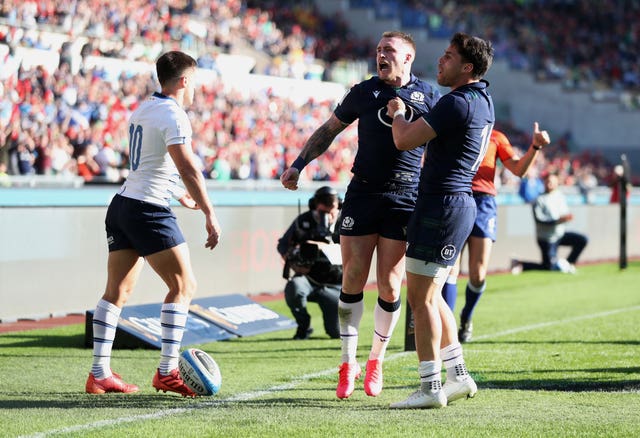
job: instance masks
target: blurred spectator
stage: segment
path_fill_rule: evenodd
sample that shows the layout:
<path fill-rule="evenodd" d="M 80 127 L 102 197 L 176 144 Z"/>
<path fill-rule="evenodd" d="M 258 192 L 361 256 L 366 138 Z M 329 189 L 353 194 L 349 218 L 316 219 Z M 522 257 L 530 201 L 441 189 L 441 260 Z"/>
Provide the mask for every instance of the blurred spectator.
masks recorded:
<path fill-rule="evenodd" d="M 111 145 L 111 141 L 108 137 L 93 158 L 98 167 L 97 175 L 101 177 L 106 182 L 121 182 L 124 178 L 123 174 L 119 168 L 121 164 L 121 157 L 116 153 Z"/>
<path fill-rule="evenodd" d="M 14 158 L 16 162 L 18 170 L 20 175 L 30 175 L 35 174 L 35 170 L 34 166 L 35 162 L 35 156 L 33 147 L 33 143 L 31 143 L 26 137 L 21 141 L 19 141 L 15 150 L 14 154 Z"/>
<path fill-rule="evenodd" d="M 589 239 L 581 233 L 566 231 L 565 224 L 573 219 L 564 196 L 558 188 L 560 182 L 556 173 L 549 173 L 544 177 L 545 192 L 538 197 L 533 206 L 533 212 L 536 225 L 536 232 L 537 242 L 542 254 L 542 263 L 512 260 L 512 273 L 516 274 L 528 270 L 547 270 L 560 271 L 564 273 L 576 273 L 575 265 Z M 572 249 L 566 260 L 558 257 L 558 250 L 559 246 L 568 246 Z"/>
<path fill-rule="evenodd" d="M 577 178 L 577 185 L 582 196 L 584 204 L 589 204 L 593 203 L 593 190 L 597 187 L 598 183 L 597 179 L 593 173 L 591 165 L 587 165 L 583 167 L 576 170 Z"/>
<path fill-rule="evenodd" d="M 534 167 L 532 167 L 528 174 L 521 179 L 519 186 L 519 194 L 522 199 L 525 203 L 530 203 L 534 202 L 537 197 L 544 192 L 544 184 L 542 180 L 538 175 L 538 170 Z"/>
<path fill-rule="evenodd" d="M 85 182 L 89 182 L 93 180 L 95 176 L 100 174 L 100 167 L 93 157 L 94 157 L 96 147 L 92 144 L 91 144 L 84 148 L 79 151 L 76 157 L 77 167 L 77 171 L 78 175 L 84 178 Z"/>
<path fill-rule="evenodd" d="M 10 187 L 11 184 L 9 175 L 7 173 L 7 167 L 5 163 L 4 162 L 0 162 L 0 187 Z"/>
<path fill-rule="evenodd" d="M 626 186 L 626 195 L 627 201 L 630 197 L 631 191 L 632 186 L 624 174 L 624 167 L 621 165 L 616 165 L 613 170 L 613 175 L 612 180 L 610 185 L 611 187 L 610 203 L 620 203 L 621 195 L 621 190 L 624 183 Z"/>

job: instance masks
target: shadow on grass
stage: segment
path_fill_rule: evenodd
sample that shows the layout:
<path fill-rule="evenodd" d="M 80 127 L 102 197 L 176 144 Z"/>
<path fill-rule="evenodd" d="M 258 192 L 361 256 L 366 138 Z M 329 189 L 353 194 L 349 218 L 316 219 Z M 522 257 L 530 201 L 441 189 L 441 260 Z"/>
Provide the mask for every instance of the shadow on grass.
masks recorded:
<path fill-rule="evenodd" d="M 28 332 L 18 332 L 15 333 L 3 335 L 3 340 L 2 347 L 9 347 L 18 348 L 22 347 L 26 348 L 35 347 L 40 348 L 44 347 L 49 348 L 84 348 L 84 334 L 63 335 L 31 334 Z"/>
<path fill-rule="evenodd" d="M 527 379 L 512 381 L 514 380 L 493 380 L 479 384 L 479 390 L 484 389 L 520 390 L 539 391 L 583 392 L 640 392 L 640 379 L 620 381 L 604 381 L 597 379 L 590 380 L 560 379 L 547 379 L 543 380 Z"/>
<path fill-rule="evenodd" d="M 0 410 L 57 409 L 125 409 L 156 410 L 205 409 L 215 407 L 226 407 L 232 409 L 240 407 L 247 408 L 294 408 L 298 407 L 311 408 L 335 408 L 335 404 L 345 403 L 339 399 L 329 400 L 325 398 L 301 397 L 286 397 L 244 400 L 230 400 L 204 397 L 193 399 L 163 394 L 155 395 L 129 394 L 111 394 L 97 395 L 61 393 L 48 393 L 39 398 L 18 398 L 22 395 L 18 393 L 13 394 L 9 393 L 10 400 L 0 400 Z M 388 406 L 364 405 L 353 405 L 349 405 L 349 410 L 386 410 Z"/>
<path fill-rule="evenodd" d="M 599 374 L 606 373 L 635 374 L 640 374 L 640 366 L 635 366 L 633 367 L 614 367 L 592 368 L 567 368 L 569 369 L 555 368 L 544 369 L 526 370 L 527 373 L 537 374 L 560 373 L 595 373 Z M 516 375 L 522 373 L 522 371 L 517 370 L 515 371 L 500 371 L 500 374 L 512 374 Z"/>
<path fill-rule="evenodd" d="M 476 380 L 479 392 L 484 389 L 503 390 L 534 391 L 547 391 L 570 392 L 640 392 L 640 379 L 617 381 L 604 381 L 600 379 L 543 379 L 499 380 L 492 379 L 485 381 Z M 412 390 L 416 389 L 416 383 L 406 385 L 386 385 L 386 389 L 401 389 Z"/>
<path fill-rule="evenodd" d="M 334 409 L 337 407 L 345 406 L 350 411 L 389 411 L 388 404 L 371 404 L 371 401 L 363 400 L 368 403 L 362 404 L 358 403 L 359 400 L 354 403 L 338 399 L 328 400 L 325 398 L 299 397 L 278 397 L 280 398 L 255 399 L 244 401 L 234 401 L 224 402 L 230 407 L 235 406 L 245 408 L 281 408 L 285 409 L 306 408 Z"/>
<path fill-rule="evenodd" d="M 117 408 L 140 409 L 171 409 L 192 408 L 204 399 L 193 399 L 159 393 L 155 395 L 143 394 L 118 394 L 114 393 L 99 395 L 94 395 L 82 393 L 50 393 L 39 393 L 37 397 L 26 397 L 21 393 L 4 393 L 3 396 L 9 399 L 0 400 L 0 409 L 41 409 L 45 408 L 66 409 L 92 409 L 101 408 L 110 409 Z"/>

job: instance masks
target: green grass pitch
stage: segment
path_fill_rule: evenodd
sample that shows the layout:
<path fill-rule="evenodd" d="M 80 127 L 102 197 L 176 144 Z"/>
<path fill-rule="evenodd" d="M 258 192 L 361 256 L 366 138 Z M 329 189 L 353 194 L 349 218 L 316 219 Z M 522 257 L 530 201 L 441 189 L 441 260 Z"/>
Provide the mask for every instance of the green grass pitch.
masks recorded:
<path fill-rule="evenodd" d="M 210 353 L 218 363 L 224 376 L 220 393 L 210 398 L 185 399 L 175 394 L 156 393 L 150 382 L 160 354 L 155 350 L 114 350 L 112 368 L 142 388 L 138 394 L 85 395 L 84 384 L 91 364 L 91 350 L 83 348 L 84 327 L 80 324 L 52 329 L 0 334 L 0 436 L 141 437 L 565 437 L 640 437 L 640 263 L 634 261 L 622 272 L 613 264 L 582 266 L 576 276 L 541 272 L 518 275 L 492 275 L 474 317 L 475 339 L 463 347 L 467 364 L 480 389 L 475 399 L 460 400 L 441 410 L 390 411 L 389 404 L 405 397 L 418 386 L 416 353 L 403 351 L 403 316 L 389 347 L 384 367 L 385 385 L 383 393 L 375 399 L 365 396 L 360 379 L 350 400 L 337 400 L 335 390 L 340 354 L 340 342 L 324 336 L 318 306 L 310 303 L 316 332 L 310 341 L 293 341 L 289 331 L 196 346 Z M 361 325 L 359 360 L 365 363 L 372 336 L 372 313 L 376 292 L 366 292 L 366 312 Z M 267 307 L 289 316 L 284 301 L 266 302 Z M 462 303 L 466 280 L 461 279 L 457 313 Z"/>

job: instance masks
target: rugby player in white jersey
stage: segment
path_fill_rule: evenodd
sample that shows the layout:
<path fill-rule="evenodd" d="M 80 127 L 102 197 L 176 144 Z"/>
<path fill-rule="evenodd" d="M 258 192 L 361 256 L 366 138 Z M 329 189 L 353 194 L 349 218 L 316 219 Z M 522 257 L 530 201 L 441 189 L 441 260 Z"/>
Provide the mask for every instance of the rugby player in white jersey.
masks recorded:
<path fill-rule="evenodd" d="M 131 116 L 129 129 L 130 174 L 109 205 L 105 222 L 109 249 L 107 285 L 93 315 L 93 363 L 85 388 L 87 393 L 100 394 L 107 392 L 133 393 L 138 391 L 138 386 L 124 382 L 110 367 L 111 352 L 121 309 L 134 289 L 145 260 L 166 284 L 169 290 L 163 302 L 160 318 L 162 342 L 160 363 L 151 383 L 157 391 L 170 391 L 194 398 L 195 394 L 183 383 L 178 371 L 179 352 L 190 302 L 196 289 L 196 282 L 191 265 L 188 248 L 175 216 L 169 207 L 171 196 L 178 200 L 183 206 L 201 211 L 205 215 L 206 248 L 213 249 L 219 243 L 221 229 L 206 191 L 204 179 L 194 160 L 191 146 L 192 128 L 184 107 L 191 105 L 194 98 L 194 76 L 197 64 L 193 58 L 179 51 L 171 51 L 162 55 L 156 62 L 156 71 L 162 92 L 156 92 L 140 105 Z M 179 185 L 181 179 L 186 190 Z"/>

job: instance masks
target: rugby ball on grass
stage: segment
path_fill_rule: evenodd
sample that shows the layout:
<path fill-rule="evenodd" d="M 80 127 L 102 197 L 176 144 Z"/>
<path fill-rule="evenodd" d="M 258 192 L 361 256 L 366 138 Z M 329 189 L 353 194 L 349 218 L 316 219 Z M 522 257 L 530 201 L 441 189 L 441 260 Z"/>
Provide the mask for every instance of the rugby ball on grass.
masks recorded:
<path fill-rule="evenodd" d="M 179 372 L 186 386 L 200 396 L 210 396 L 214 395 L 219 391 L 221 384 L 221 374 L 218 366 L 214 359 L 208 354 L 202 350 L 194 348 L 190 348 L 182 352 L 179 359 Z"/>

